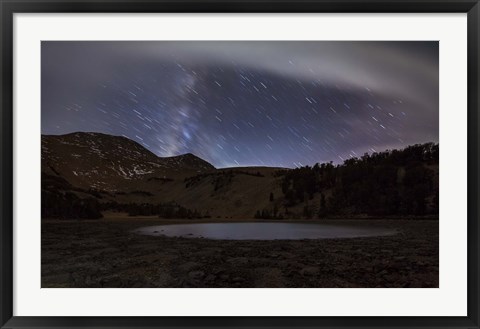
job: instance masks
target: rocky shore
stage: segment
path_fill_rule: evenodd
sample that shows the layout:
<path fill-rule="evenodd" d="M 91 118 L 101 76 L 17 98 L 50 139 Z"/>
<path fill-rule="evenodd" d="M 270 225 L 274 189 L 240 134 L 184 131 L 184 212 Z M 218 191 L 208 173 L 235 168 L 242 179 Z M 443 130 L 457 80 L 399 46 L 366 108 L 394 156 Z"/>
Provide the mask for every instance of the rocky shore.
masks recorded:
<path fill-rule="evenodd" d="M 380 237 L 314 240 L 236 241 L 187 238 L 158 237 L 139 235 L 131 231 L 143 226 L 186 222 L 178 220 L 162 220 L 155 218 L 108 218 L 100 220 L 77 221 L 42 220 L 42 288 L 65 287 L 128 287 L 132 288 L 179 287 L 237 287 L 241 288 L 284 287 L 326 287 L 330 288 L 347 287 L 439 287 L 439 255 L 438 220 L 321 220 L 322 223 L 350 224 L 390 228 L 398 230 L 398 234 Z M 197 222 L 187 219 L 188 223 Z"/>

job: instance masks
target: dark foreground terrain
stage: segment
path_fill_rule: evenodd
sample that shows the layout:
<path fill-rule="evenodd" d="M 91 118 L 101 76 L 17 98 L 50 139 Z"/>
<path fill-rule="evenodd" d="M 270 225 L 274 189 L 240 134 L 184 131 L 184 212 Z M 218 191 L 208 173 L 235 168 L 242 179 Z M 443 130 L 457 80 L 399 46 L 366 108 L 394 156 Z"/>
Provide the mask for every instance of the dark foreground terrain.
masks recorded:
<path fill-rule="evenodd" d="M 101 220 L 76 221 L 42 220 L 42 287 L 221 287 L 438 287 L 439 278 L 438 265 L 438 220 L 349 220 L 320 221 L 360 225 L 385 227 L 397 229 L 400 233 L 392 236 L 345 239 L 276 241 L 234 241 L 157 237 L 134 234 L 132 230 L 144 226 L 184 222 L 177 220 L 162 220 L 155 218 L 107 218 Z M 199 222 L 188 219 L 188 223 Z"/>

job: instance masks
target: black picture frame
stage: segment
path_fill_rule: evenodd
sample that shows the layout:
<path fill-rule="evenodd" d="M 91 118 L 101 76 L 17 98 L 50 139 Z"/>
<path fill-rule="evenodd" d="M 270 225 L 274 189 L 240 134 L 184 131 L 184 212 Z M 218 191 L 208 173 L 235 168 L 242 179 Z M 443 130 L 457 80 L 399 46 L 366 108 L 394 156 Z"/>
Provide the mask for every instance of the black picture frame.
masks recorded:
<path fill-rule="evenodd" d="M 372 0 L 365 1 L 349 0 L 153 0 L 87 0 L 79 1 L 57 0 L 34 0 L 26 1 L 0 0 L 1 16 L 1 74 L 2 78 L 0 119 L 1 125 L 0 145 L 1 169 L 0 183 L 1 189 L 0 207 L 1 213 L 0 239 L 1 243 L 0 264 L 0 328 L 196 328 L 217 328 L 224 327 L 247 328 L 373 328 L 479 328 L 479 263 L 479 186 L 479 88 L 479 26 L 480 5 L 478 0 Z M 255 13 L 300 13 L 304 12 L 347 13 L 468 13 L 468 186 L 468 315 L 464 317 L 307 317 L 35 317 L 13 316 L 13 194 L 14 189 L 12 177 L 14 169 L 13 158 L 13 17 L 15 13 L 96 13 L 134 13 L 155 12 L 172 13 L 176 12 L 187 13 Z"/>

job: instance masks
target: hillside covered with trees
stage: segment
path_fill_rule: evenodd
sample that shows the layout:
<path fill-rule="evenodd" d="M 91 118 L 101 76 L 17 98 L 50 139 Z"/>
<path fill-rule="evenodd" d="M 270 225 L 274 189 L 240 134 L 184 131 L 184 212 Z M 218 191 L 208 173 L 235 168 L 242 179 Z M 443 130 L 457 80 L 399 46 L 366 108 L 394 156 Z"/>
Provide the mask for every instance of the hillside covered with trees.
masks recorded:
<path fill-rule="evenodd" d="M 394 150 L 370 154 L 366 154 L 360 158 L 350 158 L 340 165 L 335 165 L 331 162 L 302 167 L 296 169 L 279 171 L 275 174 L 281 178 L 282 199 L 276 202 L 272 200 L 272 207 L 257 211 L 255 218 L 274 218 L 291 217 L 292 210 L 303 206 L 302 217 L 307 218 L 321 218 L 346 216 L 351 217 L 363 216 L 367 217 L 390 216 L 406 217 L 411 216 L 438 216 L 439 206 L 438 174 L 439 154 L 439 144 L 428 143 L 410 146 L 402 150 Z"/>

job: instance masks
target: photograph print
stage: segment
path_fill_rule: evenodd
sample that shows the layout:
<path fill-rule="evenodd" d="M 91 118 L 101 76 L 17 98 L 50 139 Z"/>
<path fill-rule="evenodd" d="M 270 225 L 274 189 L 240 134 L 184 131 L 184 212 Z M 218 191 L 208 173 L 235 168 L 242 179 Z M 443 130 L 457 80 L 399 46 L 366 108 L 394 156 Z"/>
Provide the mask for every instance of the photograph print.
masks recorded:
<path fill-rule="evenodd" d="M 435 41 L 42 41 L 41 50 L 41 287 L 51 288 L 439 288 L 439 43 Z"/>

